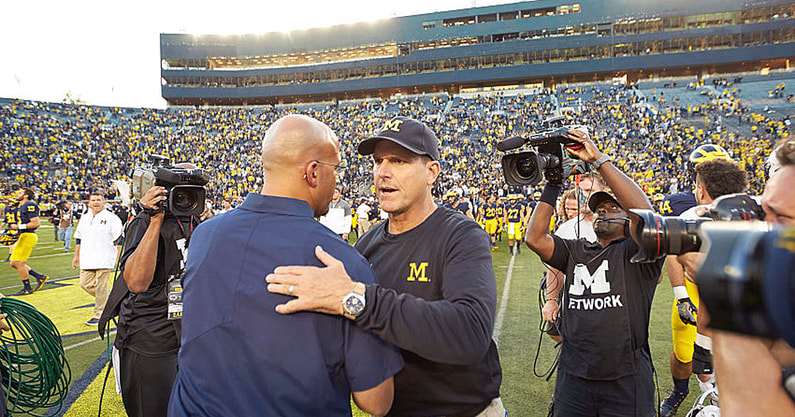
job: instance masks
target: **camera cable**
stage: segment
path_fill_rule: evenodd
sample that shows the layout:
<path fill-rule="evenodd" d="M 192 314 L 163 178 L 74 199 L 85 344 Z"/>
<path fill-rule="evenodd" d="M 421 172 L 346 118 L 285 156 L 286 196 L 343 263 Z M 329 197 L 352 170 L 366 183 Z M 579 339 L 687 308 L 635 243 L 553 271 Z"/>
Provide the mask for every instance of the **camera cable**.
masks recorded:
<path fill-rule="evenodd" d="M 60 413 L 71 379 L 71 371 L 65 355 L 59 331 L 51 320 L 31 305 L 16 298 L 6 297 L 0 300 L 0 313 L 8 314 L 6 320 L 11 329 L 0 336 L 0 366 L 3 376 L 3 382 L 6 398 L 6 406 L 10 415 L 26 414 L 33 416 L 54 415 Z M 54 414 L 37 414 L 43 409 Z"/>
<path fill-rule="evenodd" d="M 559 331 L 557 321 L 551 324 L 547 323 L 543 318 L 542 310 L 546 300 L 545 294 L 546 284 L 546 276 L 541 281 L 538 296 L 539 315 L 542 317 L 538 327 L 539 333 L 539 338 L 536 351 L 533 362 L 533 372 L 536 377 L 545 378 L 546 381 L 549 381 L 557 368 L 559 362 L 560 352 L 560 343 L 556 343 L 554 346 L 556 353 L 551 365 L 545 371 L 541 372 L 538 371 L 538 363 L 540 356 L 541 345 L 542 345 L 544 335 L 549 333 L 550 326 L 554 326 Z"/>

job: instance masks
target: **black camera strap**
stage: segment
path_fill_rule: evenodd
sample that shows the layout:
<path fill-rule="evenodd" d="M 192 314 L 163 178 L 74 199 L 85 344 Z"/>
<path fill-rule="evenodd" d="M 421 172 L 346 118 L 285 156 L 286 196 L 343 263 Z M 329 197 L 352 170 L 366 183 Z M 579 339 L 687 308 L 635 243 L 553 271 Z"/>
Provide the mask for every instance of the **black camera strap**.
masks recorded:
<path fill-rule="evenodd" d="M 190 225 L 190 230 L 189 228 L 190 233 L 185 234 L 185 229 L 182 223 L 179 219 L 175 217 L 175 219 L 182 233 L 183 237 L 185 237 L 187 242 L 188 241 L 189 241 L 193 231 L 194 230 L 195 220 L 194 216 L 191 216 L 189 221 Z M 186 246 L 187 248 L 187 243 Z"/>

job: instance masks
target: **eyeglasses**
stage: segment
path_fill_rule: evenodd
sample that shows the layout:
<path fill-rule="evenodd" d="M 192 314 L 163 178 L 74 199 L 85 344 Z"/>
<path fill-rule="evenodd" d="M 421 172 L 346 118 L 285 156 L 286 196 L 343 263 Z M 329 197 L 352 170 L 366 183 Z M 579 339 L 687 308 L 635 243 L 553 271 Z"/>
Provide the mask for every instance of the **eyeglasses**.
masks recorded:
<path fill-rule="evenodd" d="M 344 173 L 347 168 L 347 165 L 343 162 L 339 163 L 341 164 L 336 164 L 324 162 L 317 160 L 313 161 L 319 164 L 328 166 L 333 167 L 336 174 L 339 175 L 345 174 Z"/>

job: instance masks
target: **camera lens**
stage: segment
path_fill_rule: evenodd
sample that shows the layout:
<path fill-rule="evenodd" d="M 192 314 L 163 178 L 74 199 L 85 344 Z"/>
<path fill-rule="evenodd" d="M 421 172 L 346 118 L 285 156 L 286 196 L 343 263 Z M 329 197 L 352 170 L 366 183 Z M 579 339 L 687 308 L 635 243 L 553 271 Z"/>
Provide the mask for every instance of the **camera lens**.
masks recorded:
<path fill-rule="evenodd" d="M 203 212 L 204 208 L 205 191 L 202 186 L 188 185 L 179 185 L 170 190 L 169 197 L 169 210 L 176 216 L 198 216 Z"/>
<path fill-rule="evenodd" d="M 195 194 L 191 193 L 186 190 L 177 190 L 174 194 L 173 201 L 175 209 L 182 211 L 190 211 L 196 206 L 197 202 L 195 198 Z"/>
<path fill-rule="evenodd" d="M 542 174 L 539 168 L 539 161 L 541 157 L 537 152 L 531 150 L 514 153 L 510 153 L 503 156 L 502 161 L 503 174 L 504 174 L 506 181 L 509 185 L 533 185 L 538 183 L 542 178 Z"/>
<path fill-rule="evenodd" d="M 538 170 L 535 158 L 533 157 L 525 157 L 517 160 L 516 167 L 516 171 L 521 177 L 528 178 L 534 175 Z"/>
<path fill-rule="evenodd" d="M 676 255 L 700 249 L 701 242 L 698 232 L 699 225 L 708 219 L 684 219 L 673 217 L 663 217 L 650 210 L 630 209 L 634 213 L 640 217 L 636 228 L 636 235 L 639 241 L 639 251 L 632 257 L 631 262 L 650 262 L 658 260 L 667 255 Z"/>

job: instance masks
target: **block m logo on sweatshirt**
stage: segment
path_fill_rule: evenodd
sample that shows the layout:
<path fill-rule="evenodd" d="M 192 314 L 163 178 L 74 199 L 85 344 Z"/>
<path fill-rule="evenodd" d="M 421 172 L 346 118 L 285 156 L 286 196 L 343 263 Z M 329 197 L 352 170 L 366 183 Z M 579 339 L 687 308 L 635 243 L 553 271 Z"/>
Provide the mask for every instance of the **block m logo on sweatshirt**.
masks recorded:
<path fill-rule="evenodd" d="M 607 259 L 605 259 L 592 275 L 590 274 L 586 266 L 582 264 L 577 264 L 574 269 L 573 273 L 574 277 L 573 283 L 569 288 L 569 294 L 579 296 L 583 295 L 586 288 L 590 289 L 591 294 L 604 294 L 610 292 L 610 284 L 606 279 L 606 272 L 609 268 Z"/>

